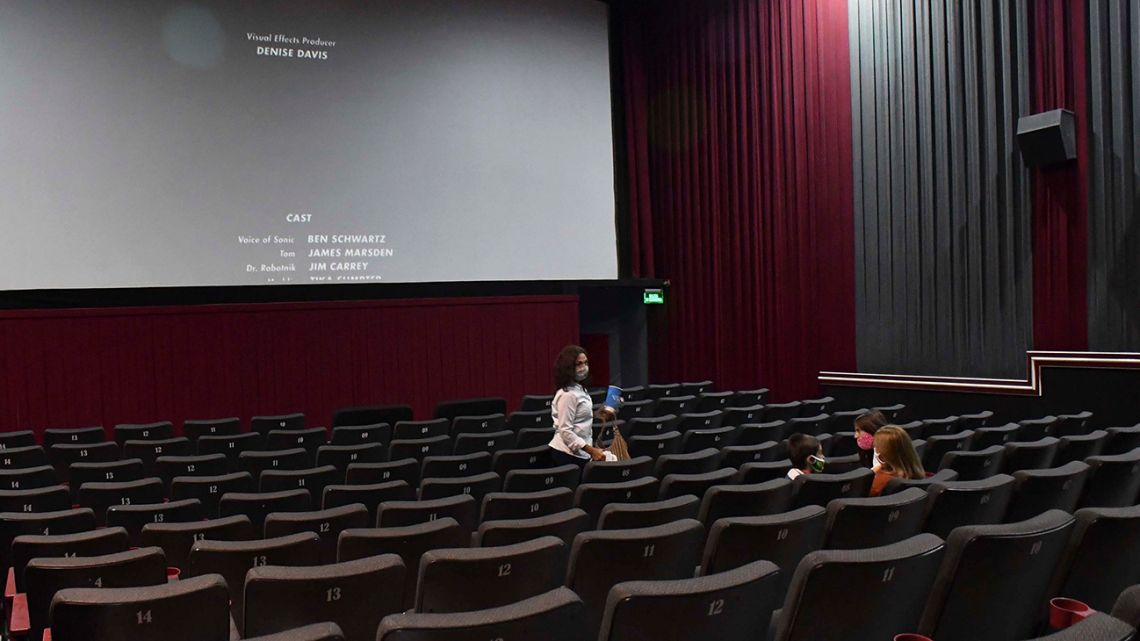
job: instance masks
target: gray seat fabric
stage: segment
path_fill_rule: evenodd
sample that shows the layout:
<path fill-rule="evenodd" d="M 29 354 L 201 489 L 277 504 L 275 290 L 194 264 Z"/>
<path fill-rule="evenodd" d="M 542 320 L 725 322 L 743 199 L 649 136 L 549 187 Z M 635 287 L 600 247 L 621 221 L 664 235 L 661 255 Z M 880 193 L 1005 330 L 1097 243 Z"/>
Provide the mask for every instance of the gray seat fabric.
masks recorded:
<path fill-rule="evenodd" d="M 990 477 L 1001 472 L 1004 462 L 1004 445 L 994 445 L 974 451 L 966 451 L 958 450 L 945 452 L 939 466 L 940 470 L 953 470 L 958 473 L 957 480 L 978 480 Z"/>
<path fill-rule="evenodd" d="M 1046 636 L 1038 637 L 1029 641 L 1130 641 L 1135 639 L 1136 629 L 1128 624 L 1107 614 L 1096 612 L 1086 619 L 1065 629 Z"/>
<path fill-rule="evenodd" d="M 573 508 L 574 491 L 566 487 L 555 487 L 547 490 L 528 492 L 491 492 L 484 496 L 481 508 L 480 521 L 535 518 L 560 512 Z"/>
<path fill-rule="evenodd" d="M 757 516 L 784 512 L 790 508 L 793 495 L 793 485 L 786 477 L 761 483 L 744 485 L 728 484 L 711 486 L 705 493 L 700 508 L 699 519 L 709 527 L 721 518 L 739 516 Z"/>
<path fill-rule="evenodd" d="M 1014 480 L 1011 476 L 1001 474 L 977 481 L 957 481 L 932 483 L 927 490 L 928 495 L 927 516 L 923 530 L 946 538 L 954 528 L 964 525 L 1002 523 L 1012 496 Z"/>
<path fill-rule="evenodd" d="M 346 529 L 363 528 L 369 525 L 368 511 L 361 503 L 316 511 L 302 512 L 280 512 L 267 515 L 264 525 L 264 538 L 275 538 L 302 532 L 311 532 L 317 534 L 320 539 L 320 563 L 334 563 L 337 558 L 337 546 L 340 533 Z"/>
<path fill-rule="evenodd" d="M 339 626 L 346 641 L 371 641 L 382 617 L 402 611 L 402 589 L 406 569 L 399 555 L 388 554 L 339 563 L 309 567 L 264 566 L 250 569 L 244 579 L 245 611 L 242 625 L 243 637 L 272 634 L 312 624 L 331 622 Z"/>
<path fill-rule="evenodd" d="M 817 505 L 826 506 L 832 499 L 867 497 L 875 474 L 869 468 L 860 468 L 849 472 L 834 474 L 803 474 L 792 481 L 796 491 L 793 503 L 797 508 L 806 505 Z"/>
<path fill-rule="evenodd" d="M 808 553 L 799 563 L 791 580 L 783 606 L 773 623 L 775 641 L 805 641 L 823 639 L 891 639 L 899 631 L 916 629 L 930 585 L 938 571 L 944 548 L 942 540 L 930 534 L 921 534 L 906 540 L 886 546 L 859 550 L 821 550 Z M 867 603 L 890 605 L 855 611 L 835 607 L 839 603 L 845 603 L 855 593 Z M 836 616 L 842 609 L 845 616 Z"/>
<path fill-rule="evenodd" d="M 484 521 L 472 538 L 472 546 L 497 546 L 518 543 L 542 536 L 555 536 L 570 545 L 578 534 L 589 529 L 590 519 L 586 512 L 578 508 L 571 509 L 541 517 Z"/>
<path fill-rule="evenodd" d="M 683 495 L 674 498 L 644 503 L 612 503 L 604 507 L 598 521 L 597 530 L 626 529 L 657 526 L 683 519 L 696 519 L 701 502 L 693 495 Z"/>
<path fill-rule="evenodd" d="M 613 587 L 609 594 L 598 641 L 640 641 L 646 639 L 670 640 L 707 638 L 722 641 L 751 641 L 758 638 L 757 632 L 768 629 L 772 612 L 778 601 L 778 568 L 770 562 L 758 561 L 745 566 L 710 576 L 671 580 L 623 582 Z"/>
<path fill-rule="evenodd" d="M 946 542 L 947 551 L 918 628 L 918 632 L 942 641 L 996 641 L 1030 638 L 1042 622 L 1049 584 L 1074 524 L 1072 516 L 1058 510 L 1051 510 L 1031 519 L 1011 524 L 962 526 L 951 533 Z"/>
<path fill-rule="evenodd" d="M 230 517 L 187 523 L 152 523 L 144 526 L 141 535 L 141 543 L 145 546 L 157 546 L 163 549 L 169 566 L 186 569 L 190 550 L 196 541 L 204 539 L 230 541 L 252 540 L 258 535 L 248 517 L 244 515 L 235 515 Z"/>
<path fill-rule="evenodd" d="M 1059 586 L 1051 591 L 1059 596 L 1077 599 L 1100 611 L 1108 612 L 1118 595 L 1130 586 L 1140 583 L 1140 546 L 1136 545 L 1140 538 L 1140 505 L 1121 508 L 1086 508 L 1077 510 L 1074 516 L 1076 522 L 1057 573 Z"/>
<path fill-rule="evenodd" d="M 414 610 L 422 613 L 471 611 L 503 606 L 548 592 L 561 586 L 565 579 L 568 546 L 558 537 L 546 536 L 511 545 L 487 547 L 439 549 L 426 552 L 420 562 Z"/>
<path fill-rule="evenodd" d="M 314 533 L 306 532 L 276 538 L 241 541 L 200 540 L 194 543 L 190 551 L 187 566 L 184 570 L 188 576 L 194 577 L 212 574 L 221 574 L 229 588 L 231 607 L 235 621 L 243 621 L 244 585 L 246 574 L 251 568 L 269 565 L 300 565 L 305 566 L 318 565 L 320 558 L 319 537 Z"/>
<path fill-rule="evenodd" d="M 800 561 L 805 555 L 822 547 L 826 530 L 827 514 L 824 508 L 812 505 L 778 514 L 749 517 L 726 517 L 715 522 L 710 528 L 702 559 L 701 573 L 707 575 L 722 572 L 760 560 L 768 560 L 776 564 L 781 570 L 778 580 L 779 592 L 783 593 Z"/>
<path fill-rule="evenodd" d="M 675 579 L 691 577 L 699 561 L 700 547 L 706 531 L 699 521 L 687 519 L 656 527 L 620 530 L 585 532 L 575 538 L 571 552 L 566 585 L 579 595 L 586 606 L 585 620 L 589 630 L 597 630 L 601 621 L 609 589 L 618 583 L 634 580 Z"/>
<path fill-rule="evenodd" d="M 228 639 L 230 632 L 229 592 L 224 579 L 216 573 L 147 587 L 123 588 L 72 588 L 58 591 L 52 601 L 50 615 L 53 641 L 115 641 L 125 639 L 133 641 L 195 641 Z"/>
<path fill-rule="evenodd" d="M 443 517 L 436 520 L 415 525 L 379 528 L 350 529 L 342 532 L 338 545 L 338 561 L 343 562 L 384 554 L 398 554 L 403 560 L 406 570 L 401 591 L 403 608 L 411 608 L 414 602 L 416 582 L 421 557 L 427 550 L 467 546 L 470 537 L 453 518 Z"/>
<path fill-rule="evenodd" d="M 1014 473 L 1015 482 L 1013 495 L 1005 520 L 1009 522 L 1025 520 L 1050 509 L 1057 509 L 1071 513 L 1075 512 L 1090 469 L 1088 465 L 1078 460 L 1062 466 L 1044 469 L 1022 470 Z"/>
<path fill-rule="evenodd" d="M 487 639 L 541 639 L 545 641 L 584 641 L 592 636 L 593 631 L 587 627 L 583 602 L 571 591 L 564 587 L 547 593 L 506 606 L 479 611 L 455 613 L 408 613 L 391 615 L 383 619 L 376 633 L 376 641 L 468 641 Z"/>
<path fill-rule="evenodd" d="M 926 492 L 919 488 L 909 488 L 897 494 L 867 498 L 846 498 L 833 500 L 827 505 L 828 520 L 827 533 L 824 547 L 831 549 L 852 549 L 876 547 L 908 539 L 920 533 L 925 518 Z"/>
<path fill-rule="evenodd" d="M 437 499 L 413 501 L 386 501 L 380 504 L 376 524 L 379 528 L 413 525 L 447 517 L 453 517 L 468 537 L 478 524 L 478 502 L 469 494 L 461 494 Z"/>

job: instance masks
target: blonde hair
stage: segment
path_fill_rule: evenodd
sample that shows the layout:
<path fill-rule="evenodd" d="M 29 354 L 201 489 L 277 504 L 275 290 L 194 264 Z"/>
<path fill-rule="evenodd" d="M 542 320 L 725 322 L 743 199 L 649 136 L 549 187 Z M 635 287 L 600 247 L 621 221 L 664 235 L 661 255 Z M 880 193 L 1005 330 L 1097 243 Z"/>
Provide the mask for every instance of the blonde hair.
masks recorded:
<path fill-rule="evenodd" d="M 908 433 L 900 427 L 893 425 L 887 425 L 877 430 L 874 435 L 874 446 L 883 465 L 885 471 L 897 477 L 909 479 L 920 479 L 925 478 L 926 474 Z"/>

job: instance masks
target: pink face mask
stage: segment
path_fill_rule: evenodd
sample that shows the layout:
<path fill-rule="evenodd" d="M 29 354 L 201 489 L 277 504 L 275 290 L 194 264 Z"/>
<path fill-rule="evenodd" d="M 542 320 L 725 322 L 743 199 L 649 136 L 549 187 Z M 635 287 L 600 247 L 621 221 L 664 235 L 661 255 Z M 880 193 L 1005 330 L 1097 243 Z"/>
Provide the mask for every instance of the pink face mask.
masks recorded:
<path fill-rule="evenodd" d="M 871 450 L 874 446 L 874 439 L 873 435 L 861 431 L 857 437 L 857 446 L 863 450 Z"/>

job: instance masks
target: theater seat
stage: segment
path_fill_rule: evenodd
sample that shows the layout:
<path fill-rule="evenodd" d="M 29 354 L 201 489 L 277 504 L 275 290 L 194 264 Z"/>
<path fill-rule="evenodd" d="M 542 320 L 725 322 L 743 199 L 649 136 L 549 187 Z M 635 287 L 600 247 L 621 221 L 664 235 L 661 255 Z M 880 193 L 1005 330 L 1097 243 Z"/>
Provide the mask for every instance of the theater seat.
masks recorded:
<path fill-rule="evenodd" d="M 203 436 L 236 435 L 241 432 L 241 422 L 237 416 L 217 419 L 190 419 L 183 421 L 182 435 L 190 440 L 195 442 Z"/>
<path fill-rule="evenodd" d="M 578 508 L 572 508 L 564 511 L 540 517 L 517 519 L 490 520 L 482 522 L 477 531 L 472 537 L 472 546 L 495 546 L 508 545 L 523 542 L 544 536 L 555 536 L 570 545 L 577 535 L 589 528 L 590 518 L 586 512 Z"/>
<path fill-rule="evenodd" d="M 510 492 L 532 492 L 544 490 L 556 487 L 575 489 L 580 481 L 581 470 L 577 465 L 567 464 L 561 466 L 542 468 L 514 470 L 508 471 L 503 482 L 503 491 Z"/>
<path fill-rule="evenodd" d="M 581 483 L 612 483 L 628 481 L 645 477 L 652 476 L 654 461 L 650 456 L 641 456 L 622 461 L 607 462 L 603 461 L 589 461 L 583 469 Z"/>
<path fill-rule="evenodd" d="M 246 637 L 245 641 L 345 641 L 344 633 L 337 624 L 325 622 L 292 629 L 287 631 L 256 637 Z"/>
<path fill-rule="evenodd" d="M 1082 493 L 1090 467 L 1081 461 L 1075 461 L 1062 466 L 1051 468 L 1019 471 L 1014 473 L 1015 482 L 1013 495 L 1005 520 L 1011 522 L 1025 520 L 1051 509 L 1056 509 L 1071 513 L 1075 511 Z"/>
<path fill-rule="evenodd" d="M 1032 637 L 1042 622 L 1049 584 L 1074 524 L 1072 516 L 1058 510 L 1051 510 L 1031 519 L 1009 524 L 964 526 L 951 533 L 946 542 L 946 553 L 917 631 L 940 641 L 1005 641 Z"/>
<path fill-rule="evenodd" d="M 231 607 L 235 621 L 243 621 L 244 587 L 246 573 L 252 568 L 269 565 L 282 566 L 309 566 L 318 564 L 320 552 L 319 539 L 315 533 L 306 532 L 276 538 L 239 541 L 200 540 L 194 543 L 190 551 L 184 575 L 194 577 L 215 574 L 221 575 L 229 587 Z"/>
<path fill-rule="evenodd" d="M 230 636 L 229 593 L 224 579 L 216 573 L 147 587 L 131 588 L 69 588 L 57 593 L 51 605 L 51 625 L 53 641 L 179 641 L 225 640 Z"/>
<path fill-rule="evenodd" d="M 779 602 L 778 567 L 768 561 L 758 561 L 741 567 L 709 576 L 671 580 L 633 581 L 617 584 L 609 592 L 598 641 L 640 641 L 648 639 L 714 639 L 718 641 L 752 641 L 759 638 L 757 631 L 768 630 L 772 611 Z"/>
<path fill-rule="evenodd" d="M 698 519 L 710 527 L 721 518 L 737 516 L 758 516 L 783 512 L 790 508 L 794 492 L 792 482 L 785 477 L 761 483 L 742 485 L 730 484 L 714 485 L 705 492 L 701 505 Z"/>
<path fill-rule="evenodd" d="M 708 575 L 722 572 L 760 560 L 768 560 L 780 567 L 779 592 L 783 593 L 797 565 L 804 556 L 822 546 L 826 529 L 826 511 L 823 507 L 811 505 L 783 513 L 752 517 L 728 517 L 718 520 L 710 527 L 707 542 L 704 547 L 701 574 Z"/>
<path fill-rule="evenodd" d="M 484 496 L 480 512 L 480 521 L 532 518 L 544 516 L 573 508 L 574 491 L 565 487 L 555 487 L 551 489 L 531 492 L 491 492 Z"/>
<path fill-rule="evenodd" d="M 604 507 L 612 503 L 642 503 L 656 500 L 658 489 L 658 480 L 653 477 L 646 477 L 625 482 L 615 483 L 582 483 L 577 487 L 575 495 L 575 505 L 589 513 L 591 526 L 596 523 Z"/>
<path fill-rule="evenodd" d="M 492 471 L 492 454 L 487 452 L 476 452 L 471 454 L 455 455 L 433 456 L 426 457 L 422 462 L 420 477 L 424 479 L 435 478 L 455 478 L 487 473 Z"/>
<path fill-rule="evenodd" d="M 585 532 L 576 537 L 571 551 L 566 585 L 580 596 L 586 607 L 584 618 L 588 630 L 598 630 L 610 588 L 619 583 L 632 580 L 676 579 L 691 577 L 699 561 L 700 547 L 706 531 L 699 521 L 687 519 L 656 527 L 621 530 Z"/>
<path fill-rule="evenodd" d="M 179 568 L 186 568 L 190 550 L 195 542 L 201 540 L 239 541 L 255 539 L 257 535 L 249 518 L 244 515 L 186 523 L 154 523 L 143 526 L 141 537 L 142 546 L 157 546 L 163 548 L 168 565 Z"/>
<path fill-rule="evenodd" d="M 830 549 L 853 549 L 877 547 L 902 541 L 920 533 L 925 516 L 926 492 L 918 488 L 910 488 L 896 494 L 867 498 L 841 498 L 830 501 L 827 506 L 828 519 L 827 532 L 824 547 Z"/>
<path fill-rule="evenodd" d="M 446 517 L 454 518 L 463 531 L 465 536 L 469 536 L 477 524 L 479 504 L 471 495 L 460 494 L 437 499 L 413 501 L 387 501 L 380 504 L 377 515 L 377 527 L 383 528 L 412 525 L 427 522 Z"/>
<path fill-rule="evenodd" d="M 426 552 L 421 559 L 415 599 L 415 610 L 422 613 L 471 611 L 504 606 L 554 590 L 562 585 L 566 577 L 567 545 L 558 537 L 545 536 L 511 545 L 488 547 L 437 549 Z"/>
<path fill-rule="evenodd" d="M 71 534 L 39 535 L 19 535 L 12 542 L 10 562 L 15 575 L 15 583 L 18 591 L 24 591 L 24 569 L 30 560 L 37 558 L 60 557 L 85 557 L 98 556 L 127 551 L 128 538 L 126 532 L 121 526 Z"/>
<path fill-rule="evenodd" d="M 867 497 L 875 474 L 868 468 L 859 468 L 853 471 L 836 474 L 803 474 L 792 481 L 796 491 L 793 501 L 794 506 L 815 505 L 826 506 L 832 499 Z"/>
<path fill-rule="evenodd" d="M 957 474 L 957 480 L 965 481 L 985 479 L 1001 472 L 1004 461 L 1004 446 L 996 444 L 985 448 L 974 451 L 966 451 L 958 450 L 946 452 L 943 456 L 938 470 L 954 470 Z"/>
<path fill-rule="evenodd" d="M 392 439 L 392 428 L 390 424 L 385 422 L 379 422 L 370 424 L 333 426 L 329 444 L 335 446 L 381 445 L 382 450 L 386 453 L 388 445 Z"/>
<path fill-rule="evenodd" d="M 1084 620 L 1060 631 L 1030 640 L 1031 641 L 1131 641 L 1135 638 L 1136 628 L 1112 616 L 1097 611 Z"/>
<path fill-rule="evenodd" d="M 775 641 L 803 641 L 829 639 L 890 639 L 901 631 L 914 630 L 918 624 L 930 585 L 936 574 L 943 555 L 943 540 L 929 534 L 919 535 L 887 546 L 858 550 L 821 550 L 808 553 L 797 566 L 790 583 L 782 608 L 772 621 Z M 866 608 L 866 612 L 848 612 L 842 604 L 852 603 L 854 595 Z"/>
<path fill-rule="evenodd" d="M 698 514 L 700 502 L 694 495 L 683 495 L 677 497 L 658 501 L 641 503 L 611 503 L 603 508 L 597 524 L 597 530 L 631 529 L 661 525 L 684 519 L 695 519 Z"/>
<path fill-rule="evenodd" d="M 344 506 L 315 511 L 301 512 L 278 512 L 267 515 L 264 525 L 264 538 L 276 538 L 302 532 L 311 532 L 317 534 L 320 539 L 320 563 L 334 563 L 337 559 L 338 538 L 341 532 L 347 529 L 367 527 L 370 523 L 367 509 L 362 504 L 352 504 Z"/>
<path fill-rule="evenodd" d="M 107 509 L 107 527 L 121 526 L 128 531 L 129 546 L 136 547 L 141 546 L 141 532 L 144 526 L 151 523 L 175 523 L 200 521 L 204 518 L 201 503 L 196 499 L 186 499 L 182 500 L 138 505 L 114 505 Z"/>
<path fill-rule="evenodd" d="M 357 503 L 364 505 L 368 511 L 368 525 L 376 522 L 376 513 L 380 504 L 385 501 L 408 501 L 415 500 L 415 490 L 403 479 L 389 482 L 359 485 L 330 485 L 325 487 L 321 508 L 325 510 Z"/>
<path fill-rule="evenodd" d="M 1090 467 L 1089 474 L 1080 507 L 1124 507 L 1136 504 L 1140 485 L 1140 447 L 1123 454 L 1090 456 L 1084 460 Z"/>
<path fill-rule="evenodd" d="M 422 555 L 429 550 L 467 546 L 469 536 L 452 517 L 443 517 L 433 521 L 409 526 L 378 528 L 348 529 L 341 533 L 338 544 L 338 561 L 343 562 L 381 555 L 394 554 L 400 556 L 406 569 L 400 589 L 402 608 L 411 608 L 414 602 L 418 570 Z"/>
<path fill-rule="evenodd" d="M 420 480 L 420 473 L 421 463 L 419 459 L 410 458 L 395 459 L 381 463 L 354 463 L 349 465 L 346 475 L 346 484 L 367 484 L 382 483 L 397 480 L 403 480 L 414 488 L 418 487 Z"/>
<path fill-rule="evenodd" d="M 1087 508 L 1076 511 L 1074 528 L 1057 573 L 1057 588 L 1051 591 L 1059 596 L 1077 599 L 1100 611 L 1109 611 L 1118 595 L 1130 586 L 1140 583 L 1140 547 L 1136 543 L 1140 538 L 1140 505 L 1118 508 Z"/>
<path fill-rule="evenodd" d="M 470 612 L 452 613 L 408 613 L 391 615 L 383 619 L 376 633 L 376 641 L 469 641 L 473 639 L 502 640 L 583 641 L 592 637 L 593 632 L 585 621 L 584 605 L 579 597 L 565 587 L 503 607 Z"/>
<path fill-rule="evenodd" d="M 1012 496 L 1014 479 L 1008 475 L 1000 474 L 982 480 L 942 482 L 931 484 L 927 491 L 928 495 L 927 514 L 924 531 L 946 538 L 954 528 L 965 525 L 1002 523 Z"/>
<path fill-rule="evenodd" d="M 381 618 L 402 611 L 402 589 L 406 569 L 399 555 L 389 554 L 340 563 L 309 567 L 266 566 L 249 569 L 244 581 L 245 615 L 242 626 L 244 637 L 277 633 L 312 624 L 333 622 L 342 630 L 345 641 L 372 641 Z"/>

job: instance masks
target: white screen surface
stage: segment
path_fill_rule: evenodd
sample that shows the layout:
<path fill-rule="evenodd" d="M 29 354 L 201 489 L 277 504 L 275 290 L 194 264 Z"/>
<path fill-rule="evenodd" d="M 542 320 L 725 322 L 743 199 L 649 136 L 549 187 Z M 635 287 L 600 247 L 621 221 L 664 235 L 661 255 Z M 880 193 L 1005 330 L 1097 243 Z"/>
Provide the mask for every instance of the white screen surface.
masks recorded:
<path fill-rule="evenodd" d="M 608 279 L 617 277 L 607 7 L 596 0 L 223 0 L 184 2 L 161 0 L 6 0 L 0 9 L 0 169 L 5 192 L 0 202 L 0 289 L 506 280 Z"/>

